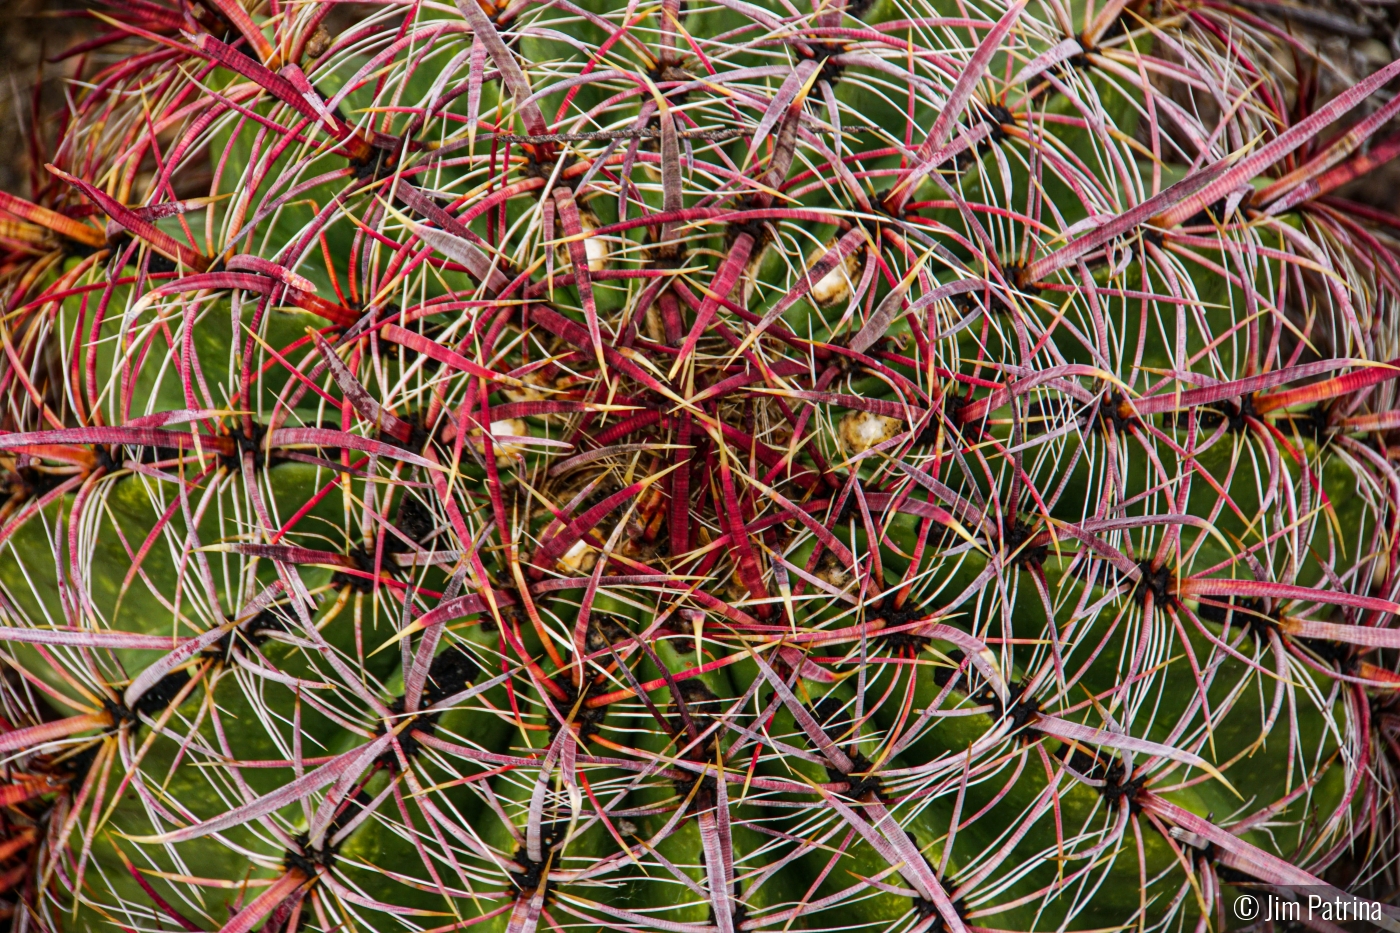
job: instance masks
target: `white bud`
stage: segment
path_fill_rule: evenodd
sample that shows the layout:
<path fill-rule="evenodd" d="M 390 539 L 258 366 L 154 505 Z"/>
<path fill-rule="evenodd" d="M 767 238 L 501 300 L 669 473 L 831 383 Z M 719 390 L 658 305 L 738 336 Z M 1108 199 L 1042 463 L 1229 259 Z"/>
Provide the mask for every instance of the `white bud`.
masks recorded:
<path fill-rule="evenodd" d="M 562 572 L 577 575 L 583 575 L 591 572 L 595 566 L 598 558 L 598 551 L 581 539 L 573 544 L 557 562 L 558 569 Z"/>
<path fill-rule="evenodd" d="M 592 211 L 580 206 L 579 211 L 580 228 L 585 237 L 582 241 L 587 262 L 588 272 L 597 272 L 605 270 L 608 266 L 610 258 L 610 248 L 607 239 L 591 235 L 601 226 L 598 218 Z M 569 244 L 562 244 L 558 247 L 556 261 L 563 272 L 572 271 L 572 261 Z"/>
<path fill-rule="evenodd" d="M 862 251 L 858 250 L 849 254 L 839 263 L 813 284 L 809 293 L 813 301 L 821 307 L 827 307 L 845 302 L 849 297 L 862 270 Z M 808 268 L 815 266 L 837 243 L 833 240 L 809 254 Z"/>
<path fill-rule="evenodd" d="M 519 460 L 525 452 L 525 444 L 501 439 L 530 436 L 528 426 L 523 419 L 503 419 L 491 423 L 490 430 L 493 441 L 493 450 L 498 466 L 505 466 Z M 475 449 L 484 453 L 485 445 L 479 430 L 473 432 Z"/>
<path fill-rule="evenodd" d="M 903 430 L 903 422 L 898 419 L 863 411 L 854 410 L 847 413 L 842 419 L 839 425 L 840 438 L 846 451 L 852 455 L 861 453 L 878 444 L 890 439 Z"/>

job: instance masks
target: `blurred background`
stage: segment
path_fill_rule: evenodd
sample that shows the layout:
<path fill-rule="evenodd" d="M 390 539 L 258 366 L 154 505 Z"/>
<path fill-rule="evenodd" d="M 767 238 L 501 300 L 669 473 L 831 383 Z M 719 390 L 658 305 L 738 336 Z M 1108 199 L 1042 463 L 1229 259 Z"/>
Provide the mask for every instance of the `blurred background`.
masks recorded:
<path fill-rule="evenodd" d="M 58 120 L 62 119 L 72 86 L 70 82 L 124 57 L 135 47 L 118 42 L 84 55 L 79 45 L 108 30 L 106 25 L 84 13 L 88 9 L 101 10 L 105 4 L 80 0 L 3 0 L 0 4 L 0 128 L 0 190 L 31 198 L 39 193 L 35 188 L 49 183 L 39 154 L 51 148 Z M 349 2 L 340 4 L 325 24 L 333 36 L 363 18 L 376 4 Z"/>

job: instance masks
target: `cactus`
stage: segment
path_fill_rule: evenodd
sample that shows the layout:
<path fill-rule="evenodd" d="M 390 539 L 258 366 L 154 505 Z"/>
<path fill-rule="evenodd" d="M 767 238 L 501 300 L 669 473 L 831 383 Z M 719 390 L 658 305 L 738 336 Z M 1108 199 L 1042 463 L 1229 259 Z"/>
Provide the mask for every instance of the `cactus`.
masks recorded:
<path fill-rule="evenodd" d="M 1319 101 L 1321 58 L 1261 15 L 1223 3 L 953 3 L 574 0 L 387 4 L 347 26 L 332 3 L 114 1 L 89 44 L 43 187 L 29 200 L 7 193 L 0 529 L 0 686 L 13 930 L 403 931 L 1175 930 L 1228 928 L 1229 889 L 1394 891 L 1400 628 L 1399 407 L 1400 223 L 1346 197 L 1344 185 L 1392 159 L 1395 62 Z"/>

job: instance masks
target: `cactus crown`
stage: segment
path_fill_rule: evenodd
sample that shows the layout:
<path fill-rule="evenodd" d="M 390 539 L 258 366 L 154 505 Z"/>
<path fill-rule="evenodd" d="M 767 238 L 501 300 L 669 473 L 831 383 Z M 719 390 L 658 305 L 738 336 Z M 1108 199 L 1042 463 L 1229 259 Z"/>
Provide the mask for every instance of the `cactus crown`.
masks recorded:
<path fill-rule="evenodd" d="M 1001 2 L 606 2 L 391 4 L 333 34 L 334 4 L 143 3 L 117 3 L 118 37 L 141 51 L 87 70 L 36 200 L 0 199 L 14 221 L 3 399 L 0 613 L 12 820 L 34 851 L 14 923 L 284 933 L 357 929 L 901 930 L 1183 929 L 1218 922 L 1225 884 L 1393 883 L 1398 478 L 1392 465 L 1400 259 L 1385 220 L 1342 197 L 1342 185 L 1390 158 L 1391 138 L 1363 149 L 1400 104 L 1363 105 L 1400 70 L 1396 62 L 1321 101 L 1293 71 L 1283 33 L 1228 4 Z"/>

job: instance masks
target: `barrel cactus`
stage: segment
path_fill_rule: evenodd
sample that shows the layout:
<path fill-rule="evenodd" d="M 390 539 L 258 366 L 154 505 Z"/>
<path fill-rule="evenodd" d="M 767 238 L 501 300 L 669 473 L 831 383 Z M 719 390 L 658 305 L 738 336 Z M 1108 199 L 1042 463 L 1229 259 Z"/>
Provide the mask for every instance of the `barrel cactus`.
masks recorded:
<path fill-rule="evenodd" d="M 0 425 L 0 660 L 12 930 L 367 931 L 1200 930 L 1230 927 L 1229 892 L 1252 887 L 1395 890 L 1399 575 L 1400 262 L 1395 219 L 1347 199 L 1344 185 L 1392 159 L 1395 62 L 1327 97 L 1332 66 L 1279 25 L 1230 3 L 824 0 L 806 11 L 784 0 L 578 0 L 385 4 L 122 0 L 97 15 L 42 191 L 3 195 L 6 301 Z"/>

